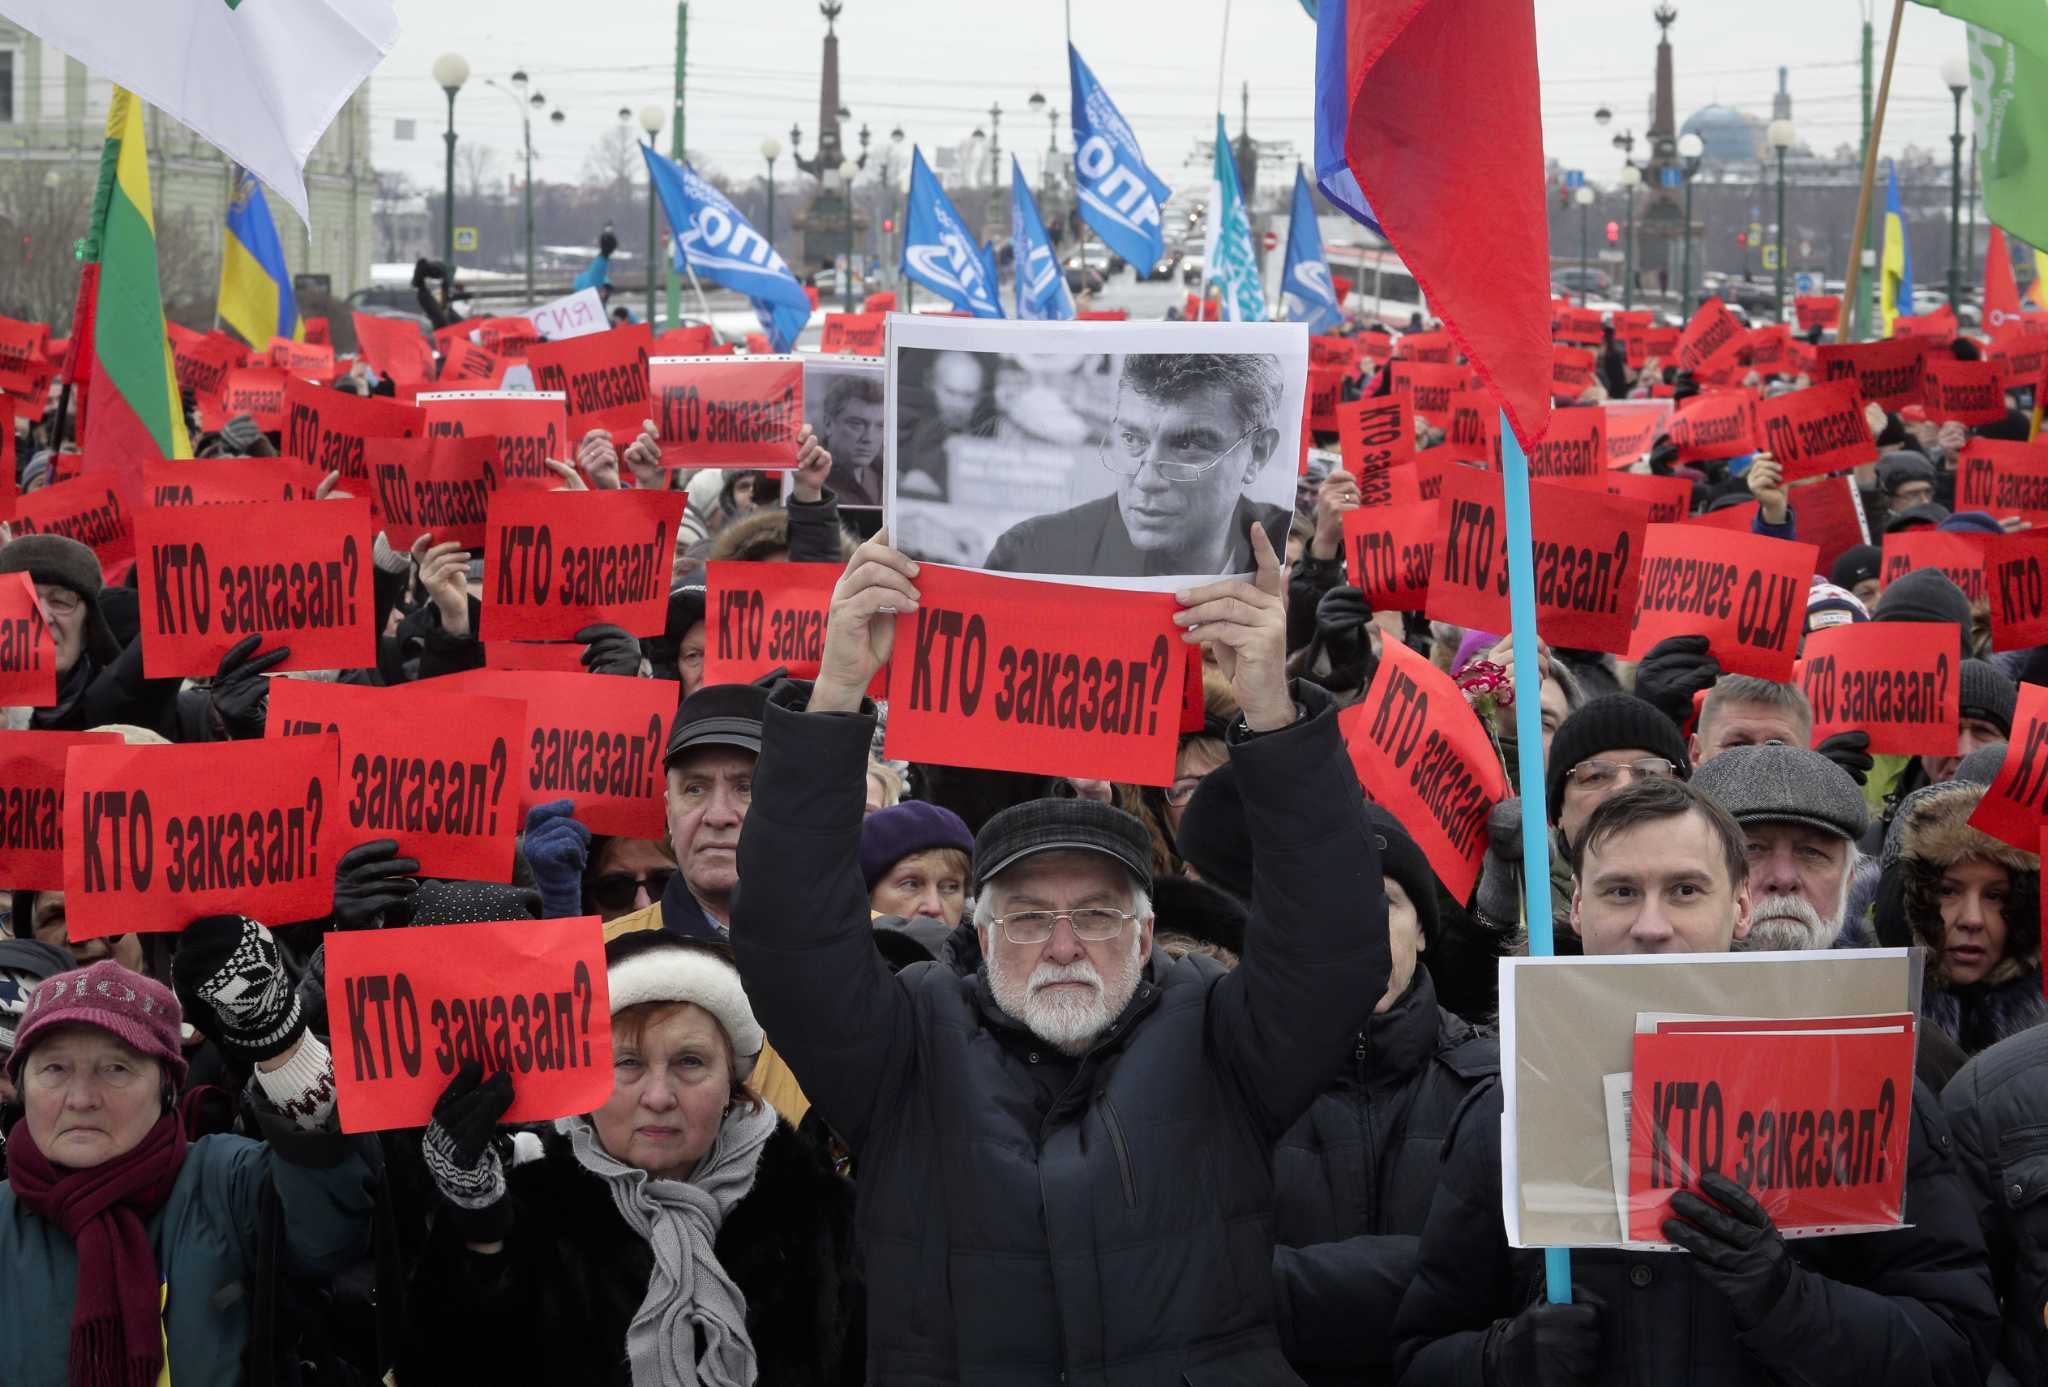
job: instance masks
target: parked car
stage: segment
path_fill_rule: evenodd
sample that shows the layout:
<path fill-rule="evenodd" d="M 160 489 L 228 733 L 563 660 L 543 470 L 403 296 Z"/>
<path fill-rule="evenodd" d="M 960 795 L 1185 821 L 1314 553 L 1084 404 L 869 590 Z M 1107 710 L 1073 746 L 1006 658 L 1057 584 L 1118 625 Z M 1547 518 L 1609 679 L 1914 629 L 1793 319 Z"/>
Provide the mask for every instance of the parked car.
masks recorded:
<path fill-rule="evenodd" d="M 1554 270 L 1552 278 L 1556 286 L 1572 296 L 1584 292 L 1606 296 L 1611 291 L 1612 281 L 1606 271 L 1596 268 L 1571 266 Z"/>

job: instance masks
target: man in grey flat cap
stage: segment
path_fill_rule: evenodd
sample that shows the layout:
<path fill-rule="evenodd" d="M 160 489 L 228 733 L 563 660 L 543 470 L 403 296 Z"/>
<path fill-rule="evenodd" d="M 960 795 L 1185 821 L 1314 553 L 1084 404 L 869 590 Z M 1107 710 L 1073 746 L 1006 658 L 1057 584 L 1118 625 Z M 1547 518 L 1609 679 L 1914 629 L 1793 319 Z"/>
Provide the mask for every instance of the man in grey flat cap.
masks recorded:
<path fill-rule="evenodd" d="M 1847 773 L 1821 753 L 1788 743 L 1732 747 L 1694 770 L 1694 785 L 1732 815 L 1745 835 L 1754 903 L 1750 932 L 1737 947 L 1759 951 L 1852 947 L 1870 942 L 1858 931 L 1856 939 L 1843 939 L 1848 891 L 1858 858 L 1857 844 L 1867 825 L 1867 808 L 1858 787 Z"/>

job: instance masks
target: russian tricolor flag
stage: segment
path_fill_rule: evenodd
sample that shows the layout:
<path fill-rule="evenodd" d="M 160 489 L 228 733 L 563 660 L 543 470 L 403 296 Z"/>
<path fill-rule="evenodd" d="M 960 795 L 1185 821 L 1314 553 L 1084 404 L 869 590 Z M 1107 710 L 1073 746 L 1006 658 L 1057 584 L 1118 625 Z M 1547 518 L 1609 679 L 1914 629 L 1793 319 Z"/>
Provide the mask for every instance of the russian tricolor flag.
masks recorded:
<path fill-rule="evenodd" d="M 1331 202 L 1390 241 L 1527 448 L 1542 436 L 1550 414 L 1551 301 L 1537 57 L 1532 0 L 1318 0 L 1315 159 L 1317 186 Z"/>

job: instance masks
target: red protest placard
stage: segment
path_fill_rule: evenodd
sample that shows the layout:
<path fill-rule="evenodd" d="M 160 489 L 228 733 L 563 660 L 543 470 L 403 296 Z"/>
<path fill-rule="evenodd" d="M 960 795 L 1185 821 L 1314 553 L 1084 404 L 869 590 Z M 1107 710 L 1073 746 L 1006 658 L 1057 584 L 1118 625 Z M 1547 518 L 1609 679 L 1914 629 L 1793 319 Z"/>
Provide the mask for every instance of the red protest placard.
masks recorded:
<path fill-rule="evenodd" d="M 1445 442 L 1440 448 L 1447 458 L 1492 465 L 1498 461 L 1500 433 L 1500 410 L 1487 393 L 1479 390 L 1459 390 L 1449 396 L 1449 422 L 1438 419 L 1428 421 L 1445 430 Z"/>
<path fill-rule="evenodd" d="M 279 742 L 237 741 L 180 745 L 75 747 L 67 755 L 63 801 L 64 877 L 70 937 L 75 941 L 130 932 L 173 932 L 202 916 L 233 911 L 273 925 L 324 917 L 331 911 L 334 870 L 333 836 L 339 819 L 336 738 L 324 735 Z"/>
<path fill-rule="evenodd" d="M 307 343 L 315 345 L 331 345 L 331 326 L 329 320 L 322 316 L 308 316 L 303 319 L 304 339 Z"/>
<path fill-rule="evenodd" d="M 266 724 L 267 739 L 334 733 L 339 737 L 339 776 L 333 829 L 335 853 L 378 838 L 397 839 L 404 854 L 417 859 L 423 876 L 499 882 L 511 881 L 514 838 L 524 822 L 517 806 L 526 769 L 525 707 L 516 700 L 446 692 L 433 683 L 386 688 L 286 679 L 271 684 Z"/>
<path fill-rule="evenodd" d="M 692 324 L 669 329 L 654 338 L 652 355 L 692 356 L 706 354 L 714 345 L 715 331 L 709 324 Z"/>
<path fill-rule="evenodd" d="M 1747 330 L 1718 298 L 1708 298 L 1699 308 L 1683 330 L 1675 346 L 1676 366 L 1699 378 L 1733 362 L 1735 353 L 1747 341 Z"/>
<path fill-rule="evenodd" d="M 1457 360 L 1456 343 L 1447 331 L 1405 333 L 1394 345 L 1392 354 L 1394 360 L 1436 364 L 1454 364 Z"/>
<path fill-rule="evenodd" d="M 66 759 L 71 747 L 119 745 L 123 740 L 119 734 L 35 731 L 0 731 L 0 876 L 12 889 L 60 891 L 64 888 L 63 823 L 62 813 Z M 28 921 L 18 921 L 24 935 Z"/>
<path fill-rule="evenodd" d="M 1969 820 L 1969 825 L 2026 851 L 2036 851 L 2048 822 L 2048 804 L 2044 804 L 2044 794 L 2048 794 L 2048 687 L 2021 681 L 2012 722 L 2012 734 L 1998 772 Z"/>
<path fill-rule="evenodd" d="M 1956 510 L 1986 510 L 1999 517 L 2018 516 L 2039 526 L 2048 526 L 2048 441 L 2025 442 L 1971 438 L 1957 461 Z"/>
<path fill-rule="evenodd" d="M 1756 407 L 1755 443 L 1760 450 L 1770 452 L 1782 467 L 1785 481 L 1791 481 L 1849 469 L 1876 459 L 1876 447 L 1853 381 L 1839 381 L 1805 388 L 1760 401 Z"/>
<path fill-rule="evenodd" d="M 1337 423 L 1343 467 L 1362 483 L 1366 477 L 1411 460 L 1416 453 L 1411 399 L 1391 395 L 1347 402 L 1337 406 Z"/>
<path fill-rule="evenodd" d="M 18 498 L 18 479 L 15 425 L 17 412 L 16 403 L 12 398 L 0 395 L 0 521 L 12 519 Z"/>
<path fill-rule="evenodd" d="M 523 701 L 526 705 L 527 771 L 518 801 L 522 815 L 538 804 L 566 797 L 574 803 L 576 819 L 595 833 L 657 839 L 665 836 L 663 752 L 667 727 L 678 701 L 676 681 L 593 674 L 487 669 L 442 676 L 426 686 Z"/>
<path fill-rule="evenodd" d="M 1414 412 L 1438 427 L 1448 427 L 1454 394 L 1467 389 L 1471 382 L 1471 371 L 1467 366 L 1396 360 L 1390 368 L 1392 394 L 1410 396 Z"/>
<path fill-rule="evenodd" d="M 575 447 L 568 433 L 565 399 L 560 392 L 490 391 L 423 392 L 417 399 L 425 417 L 425 437 L 468 437 L 488 435 L 497 437 L 500 485 L 505 488 L 516 482 L 555 485 L 555 475 L 545 465 L 548 460 L 567 460 Z"/>
<path fill-rule="evenodd" d="M 642 422 L 649 417 L 648 362 L 651 352 L 651 332 L 646 324 L 633 325 L 534 346 L 527 355 L 537 388 L 565 395 L 569 436 L 576 439 L 593 429 L 637 435 Z"/>
<path fill-rule="evenodd" d="M 1993 651 L 2023 650 L 2048 643 L 2048 561 L 2048 550 L 2039 534 L 2026 533 L 1986 538 L 1984 567 L 1988 601 Z"/>
<path fill-rule="evenodd" d="M 1440 501 L 1416 501 L 1411 503 L 1358 508 L 1344 514 L 1343 547 L 1348 582 L 1362 591 L 1368 604 L 1376 611 L 1423 611 L 1433 568 Z"/>
<path fill-rule="evenodd" d="M 1989 360 L 1961 361 L 1945 352 L 1928 356 L 1924 372 L 1925 404 L 1931 418 L 1937 421 L 1955 421 L 1970 425 L 1999 422 L 2006 417 L 2006 381 L 1998 365 Z"/>
<path fill-rule="evenodd" d="M 490 503 L 485 531 L 486 587 L 482 602 L 482 639 L 571 639 L 583 628 L 597 624 L 617 624 L 636 636 L 659 635 L 664 628 L 677 529 L 687 498 L 680 491 L 629 490 L 572 492 L 513 491 L 497 495 Z"/>
<path fill-rule="evenodd" d="M 496 436 L 382 440 L 372 463 L 369 491 L 373 525 L 385 532 L 387 542 L 393 549 L 407 551 L 422 534 L 432 534 L 434 543 L 452 542 L 479 549 L 483 546 L 488 507 L 502 485 Z M 544 490 L 541 482 L 529 479 L 511 484 L 513 490 Z"/>
<path fill-rule="evenodd" d="M 0 575 L 0 707 L 49 707 L 56 704 L 57 654 L 31 577 L 23 572 Z"/>
<path fill-rule="evenodd" d="M 719 561 L 706 564 L 704 679 L 706 683 L 749 683 L 780 667 L 799 680 L 816 678 L 822 651 L 824 626 L 830 598 L 844 566 L 832 564 Z M 872 681 L 868 696 L 878 699 L 888 698 L 888 670 L 885 666 Z"/>
<path fill-rule="evenodd" d="M 330 380 L 335 372 L 335 359 L 332 347 L 274 336 L 268 347 L 268 360 L 270 365 L 286 370 L 296 377 L 312 377 L 322 380 Z"/>
<path fill-rule="evenodd" d="M 123 573 L 136 554 L 133 509 L 137 499 L 123 479 L 93 475 L 43 487 L 18 497 L 12 528 L 15 535 L 54 533 L 79 541 L 95 552 L 109 581 L 116 581 L 116 571 Z"/>
<path fill-rule="evenodd" d="M 1607 464 L 1610 468 L 1626 467 L 1647 456 L 1655 439 L 1661 435 L 1666 422 L 1675 411 L 1668 401 L 1609 401 L 1600 406 L 1606 416 Z"/>
<path fill-rule="evenodd" d="M 495 390 L 503 380 L 510 362 L 465 337 L 442 338 L 443 358 L 436 381 L 449 386 L 463 385 L 483 390 Z"/>
<path fill-rule="evenodd" d="M 1338 413 L 1346 371 L 1340 367 L 1310 367 L 1307 373 L 1306 396 L 1309 428 L 1318 433 L 1334 433 L 1339 429 Z"/>
<path fill-rule="evenodd" d="M 1906 337 L 1859 344 L 1826 344 L 1818 348 L 1823 381 L 1853 380 L 1862 398 L 1890 410 L 1923 403 L 1925 393 L 1924 370 L 1927 357 L 1926 339 Z"/>
<path fill-rule="evenodd" d="M 614 1081 L 603 930 L 596 916 L 343 932 L 329 935 L 325 964 L 329 1030 L 341 1130 L 352 1133 L 423 1126 L 440 1096 L 465 1061 L 479 1061 L 487 1074 L 503 1070 L 512 1076 L 513 1100 L 504 1120 L 534 1122 L 593 1111 L 611 1094 Z"/>
<path fill-rule="evenodd" d="M 1555 343 L 1552 350 L 1552 380 L 1551 391 L 1553 400 L 1562 403 L 1576 402 L 1595 384 L 1597 357 L 1593 351 Z"/>
<path fill-rule="evenodd" d="M 1606 415 L 1602 407 L 1559 407 L 1553 411 L 1550 423 L 1541 440 L 1527 450 L 1528 473 L 1533 479 L 1556 480 L 1577 477 L 1598 477 L 1609 466 L 1606 435 Z"/>
<path fill-rule="evenodd" d="M 222 337 L 210 334 L 191 334 L 184 340 L 173 340 L 174 369 L 180 390 L 191 390 L 198 405 L 218 410 L 222 406 L 230 373 L 242 363 L 243 352 L 236 344 Z"/>
<path fill-rule="evenodd" d="M 290 647 L 291 657 L 274 668 L 281 670 L 359 669 L 377 663 L 370 504 L 365 498 L 316 503 L 269 501 L 230 506 L 141 508 L 135 521 L 144 672 L 151 678 L 214 674 L 223 655 L 246 636 L 261 634 L 264 648 Z"/>
<path fill-rule="evenodd" d="M 1817 546 L 1744 533 L 1726 533 L 1705 546 L 1694 526 L 1657 524 L 1647 527 L 1638 607 L 1629 658 L 1638 659 L 1658 642 L 1676 635 L 1705 635 L 1723 670 L 1781 682 L 1789 678 L 1801 638 L 1806 597 L 1816 562 Z"/>
<path fill-rule="evenodd" d="M 1348 371 L 1356 366 L 1359 355 L 1359 345 L 1354 338 L 1331 335 L 1311 335 L 1310 340 L 1310 366 L 1341 366 Z"/>
<path fill-rule="evenodd" d="M 389 318 L 355 311 L 352 320 L 360 354 L 379 374 L 397 381 L 426 381 L 434 376 L 433 348 L 411 318 Z"/>
<path fill-rule="evenodd" d="M 417 437 L 426 429 L 422 409 L 379 397 L 365 397 L 293 379 L 284 388 L 283 453 L 307 461 L 322 472 L 340 471 L 344 488 L 356 495 L 364 495 L 369 479 L 369 462 L 378 450 L 373 440 Z"/>
<path fill-rule="evenodd" d="M 1648 523 L 1674 523 L 1684 520 L 1689 513 L 1693 492 L 1692 482 L 1687 478 L 1610 471 L 1594 477 L 1560 479 L 1560 484 L 1574 486 L 1640 501 L 1648 506 Z"/>
<path fill-rule="evenodd" d="M 1841 731 L 1868 732 L 1873 754 L 1954 755 L 1958 729 L 1959 657 L 1955 632 L 1943 625 L 1917 622 L 1883 622 L 1839 625 L 1814 631 L 1805 640 L 1801 682 L 1814 712 L 1813 745 Z"/>
<path fill-rule="evenodd" d="M 1405 464 L 1370 473 L 1361 480 L 1358 494 L 1359 508 L 1368 510 L 1388 506 L 1413 504 L 1423 499 L 1422 490 L 1424 468 L 1418 464 Z M 1434 474 L 1440 484 L 1440 472 Z"/>
<path fill-rule="evenodd" d="M 1666 428 L 1666 437 L 1677 445 L 1680 462 L 1734 458 L 1756 451 L 1753 414 L 1755 398 L 1748 390 L 1698 394 L 1680 404 Z"/>
<path fill-rule="evenodd" d="M 873 357 L 882 356 L 887 314 L 882 312 L 856 313 L 831 312 L 824 315 L 820 351 L 830 354 L 848 354 Z"/>
<path fill-rule="evenodd" d="M 485 644 L 485 668 L 496 670 L 532 670 L 568 673 L 581 673 L 587 671 L 582 660 L 586 646 L 575 642 L 546 642 L 498 641 Z"/>
<path fill-rule="evenodd" d="M 202 400 L 202 424 L 209 429 L 218 429 L 236 415 L 247 414 L 261 431 L 280 432 L 283 427 L 286 387 L 291 376 L 281 368 L 263 366 L 231 368 L 216 415 L 208 417 Z"/>
<path fill-rule="evenodd" d="M 168 507 L 264 501 L 313 499 L 324 474 L 295 458 L 221 458 L 201 460 L 188 459 L 147 462 L 142 469 L 143 499 L 147 506 Z"/>
<path fill-rule="evenodd" d="M 790 469 L 796 465 L 798 431 L 803 421 L 803 369 L 798 356 L 762 357 L 657 357 L 650 360 L 650 390 L 664 467 Z"/>
<path fill-rule="evenodd" d="M 1887 534 L 1882 538 L 1881 579 L 1885 587 L 1912 571 L 1924 568 L 1938 568 L 1960 587 L 1973 606 L 1985 601 L 1984 563 L 1986 535 L 1921 529 Z"/>
<path fill-rule="evenodd" d="M 1816 296 L 1812 295 L 1797 295 L 1794 300 L 1795 313 L 1799 329 L 1803 334 L 1817 327 L 1830 331 L 1839 325 L 1841 312 L 1841 295 Z"/>
<path fill-rule="evenodd" d="M 0 316 L 0 368 L 19 372 L 45 363 L 45 346 L 49 333 L 49 325 Z"/>
<path fill-rule="evenodd" d="M 1398 641 L 1384 642 L 1379 667 L 1364 701 L 1339 713 L 1339 725 L 1360 784 L 1371 797 L 1404 825 L 1422 848 L 1440 882 L 1459 900 L 1469 898 L 1486 848 L 1485 824 L 1492 807 L 1509 792 L 1504 770 L 1477 715 L 1446 674 Z"/>
<path fill-rule="evenodd" d="M 1085 588 L 926 565 L 917 579 L 922 601 L 917 612 L 900 617 L 889 679 L 893 697 L 884 748 L 891 759 L 1162 786 L 1172 782 L 1188 647 L 1170 618 L 1177 607 L 1170 594 Z"/>
<path fill-rule="evenodd" d="M 1790 330 L 1787 324 L 1776 324 L 1751 329 L 1747 341 L 1751 368 L 1764 375 L 1785 374 L 1789 367 Z"/>
<path fill-rule="evenodd" d="M 529 317 L 517 316 L 472 320 L 469 324 L 472 340 L 495 355 L 508 361 L 525 359 L 532 348 L 544 339 Z"/>
<path fill-rule="evenodd" d="M 1603 316 L 1600 311 L 1572 306 L 1562 306 L 1556 309 L 1554 316 L 1553 336 L 1557 342 L 1596 347 L 1603 341 Z M 1625 325 L 1618 321 L 1615 325 L 1618 331 Z"/>
<path fill-rule="evenodd" d="M 1772 1021 L 1700 1033 L 1637 1034 L 1633 1039 L 1629 1116 L 1628 1237 L 1661 1244 L 1673 1193 L 1697 1187 L 1701 1173 L 1720 1173 L 1751 1192 L 1780 1231 L 1796 1237 L 1901 1224 L 1913 1087 L 1914 1028 L 1908 1023 L 1830 1034 Z"/>

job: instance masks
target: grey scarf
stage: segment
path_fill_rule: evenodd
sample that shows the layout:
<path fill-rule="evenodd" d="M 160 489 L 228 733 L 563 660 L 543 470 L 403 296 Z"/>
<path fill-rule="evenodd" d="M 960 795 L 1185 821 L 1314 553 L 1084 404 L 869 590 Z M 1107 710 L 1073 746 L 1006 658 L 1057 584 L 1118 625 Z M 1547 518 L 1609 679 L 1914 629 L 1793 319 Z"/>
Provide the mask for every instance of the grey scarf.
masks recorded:
<path fill-rule="evenodd" d="M 559 1118 L 556 1129 L 568 1137 L 578 1164 L 604 1181 L 621 1216 L 651 1247 L 655 1260 L 646 1296 L 628 1326 L 627 1347 L 634 1387 L 752 1387 L 758 1372 L 756 1353 L 745 1329 L 745 1298 L 716 1260 L 713 1244 L 724 1217 L 752 1189 L 761 1153 L 778 1120 L 773 1108 L 763 1102 L 758 1108 L 735 1106 L 725 1117 L 717 1137 L 687 1182 L 657 1178 L 617 1161 L 602 1149 L 586 1117 Z M 698 1330 L 705 1340 L 702 1358 L 697 1355 Z"/>

